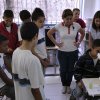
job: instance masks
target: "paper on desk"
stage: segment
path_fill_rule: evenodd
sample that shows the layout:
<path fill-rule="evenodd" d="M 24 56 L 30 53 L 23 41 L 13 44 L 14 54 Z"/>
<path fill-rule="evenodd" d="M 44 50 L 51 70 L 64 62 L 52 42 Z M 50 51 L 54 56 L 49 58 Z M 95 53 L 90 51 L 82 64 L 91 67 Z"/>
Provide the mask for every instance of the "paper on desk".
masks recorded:
<path fill-rule="evenodd" d="M 94 96 L 100 96 L 100 84 L 95 84 L 95 86 L 94 84 L 92 89 L 88 89 L 89 95 Z"/>

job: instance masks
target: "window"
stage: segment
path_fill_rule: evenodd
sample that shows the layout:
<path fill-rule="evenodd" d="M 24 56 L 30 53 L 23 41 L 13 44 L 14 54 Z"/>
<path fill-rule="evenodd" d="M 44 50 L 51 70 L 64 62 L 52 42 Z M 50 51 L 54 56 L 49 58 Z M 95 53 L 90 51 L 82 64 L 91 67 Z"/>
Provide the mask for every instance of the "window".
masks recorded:
<path fill-rule="evenodd" d="M 5 8 L 6 6 L 6 0 L 0 0 L 0 22 L 2 19 L 4 10 L 7 8 Z"/>
<path fill-rule="evenodd" d="M 76 7 L 79 8 L 79 0 L 0 0 L 0 8 L 1 6 L 0 11 L 1 9 L 0 14 L 0 19 L 2 16 L 2 12 L 3 12 L 5 8 L 12 9 L 14 12 L 15 16 L 14 21 L 18 23 L 20 22 L 19 13 L 21 10 L 26 9 L 30 11 L 32 14 L 32 10 L 33 11 L 35 7 L 39 7 L 44 11 L 46 18 L 46 23 L 50 23 L 50 24 L 59 22 L 60 20 L 61 22 L 61 16 L 64 9 L 68 8 L 72 9 Z M 5 1 L 9 1 L 9 3 L 6 3 L 6 6 L 5 3 Z"/>

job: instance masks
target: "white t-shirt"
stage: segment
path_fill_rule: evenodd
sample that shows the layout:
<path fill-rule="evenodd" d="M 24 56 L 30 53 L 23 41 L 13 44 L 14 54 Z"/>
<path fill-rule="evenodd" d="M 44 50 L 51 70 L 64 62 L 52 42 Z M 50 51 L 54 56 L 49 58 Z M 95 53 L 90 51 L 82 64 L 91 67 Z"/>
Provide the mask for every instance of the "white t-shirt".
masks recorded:
<path fill-rule="evenodd" d="M 6 28 L 9 33 L 11 32 L 11 26 L 7 27 Z"/>
<path fill-rule="evenodd" d="M 98 59 L 98 57 L 95 59 L 93 59 L 94 63 L 94 67 L 97 63 Z"/>
<path fill-rule="evenodd" d="M 44 81 L 44 77 L 42 71 L 40 62 L 38 58 L 31 53 L 31 51 L 27 50 L 22 50 L 19 48 L 18 48 L 14 51 L 12 59 L 12 71 L 14 75 L 17 75 L 17 77 L 18 78 L 14 77 L 14 81 L 15 91 L 16 100 L 35 100 L 32 94 L 31 89 L 31 88 L 35 89 L 36 88 L 40 88 L 43 99 L 44 100 L 45 100 L 44 92 L 43 89 Z"/>
<path fill-rule="evenodd" d="M 47 58 L 47 54 L 45 40 L 45 33 L 44 35 L 45 31 L 44 33 L 44 28 L 40 28 L 42 29 L 39 29 L 38 40 L 38 42 L 35 48 L 35 52 L 42 58 L 45 59 L 43 58 Z"/>
<path fill-rule="evenodd" d="M 44 28 L 40 28 L 39 31 L 38 38 L 38 42 L 35 48 L 35 51 L 42 59 L 47 58 L 47 54 L 45 40 L 45 33 L 44 35 L 45 31 L 44 33 Z M 20 27 L 22 26 L 19 26 L 18 31 L 18 40 L 21 41 L 22 41 L 22 39 L 20 33 Z"/>
<path fill-rule="evenodd" d="M 59 24 L 55 26 L 55 28 L 57 31 L 57 33 L 60 39 L 60 41 L 64 43 L 63 46 L 64 47 L 59 48 L 59 50 L 67 52 L 74 51 L 78 49 L 76 48 L 78 47 L 74 46 L 75 39 L 78 31 L 81 27 L 78 23 L 73 22 L 73 25 L 70 26 L 70 34 L 68 34 L 68 27 L 67 27 L 63 25 L 62 24 L 62 23 Z"/>
<path fill-rule="evenodd" d="M 100 31 L 95 32 L 97 31 L 93 29 L 91 25 L 89 31 L 93 39 L 93 40 L 98 39 L 100 39 Z"/>

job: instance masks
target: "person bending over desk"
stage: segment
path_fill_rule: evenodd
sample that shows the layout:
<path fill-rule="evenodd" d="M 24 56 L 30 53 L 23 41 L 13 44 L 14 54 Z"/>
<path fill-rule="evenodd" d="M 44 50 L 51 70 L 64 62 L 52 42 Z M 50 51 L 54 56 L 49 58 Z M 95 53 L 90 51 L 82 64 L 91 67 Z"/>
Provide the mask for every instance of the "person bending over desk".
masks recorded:
<path fill-rule="evenodd" d="M 81 95 L 83 90 L 84 92 L 84 88 L 82 83 L 82 79 L 85 78 L 96 78 L 100 77 L 100 59 L 98 59 L 98 53 L 100 53 L 100 39 L 97 39 L 93 41 L 92 48 L 86 51 L 86 53 L 80 57 L 78 61 L 77 61 L 75 65 L 74 76 L 76 80 L 77 86 L 78 86 L 76 90 L 77 94 L 76 92 L 76 98 L 80 96 L 80 93 Z M 73 91 L 71 97 L 72 99 L 73 97 Z M 71 98 L 70 100 L 72 100 Z"/>

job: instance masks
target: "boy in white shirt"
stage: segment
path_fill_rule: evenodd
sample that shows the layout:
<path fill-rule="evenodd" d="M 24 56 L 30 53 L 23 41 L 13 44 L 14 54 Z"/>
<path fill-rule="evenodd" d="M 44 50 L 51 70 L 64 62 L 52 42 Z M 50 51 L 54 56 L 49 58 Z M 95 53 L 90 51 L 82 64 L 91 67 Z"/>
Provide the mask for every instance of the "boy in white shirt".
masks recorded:
<path fill-rule="evenodd" d="M 21 31 L 21 36 L 23 40 L 22 43 L 22 45 L 14 51 L 12 59 L 12 70 L 14 78 L 15 94 L 16 100 L 45 100 L 44 91 L 43 92 L 44 79 L 43 74 L 41 69 L 41 65 L 39 59 L 35 56 L 32 54 L 31 49 L 36 46 L 38 34 L 38 29 L 36 25 L 32 22 L 26 22 L 28 23 L 24 23 L 21 28 L 20 33 Z"/>

